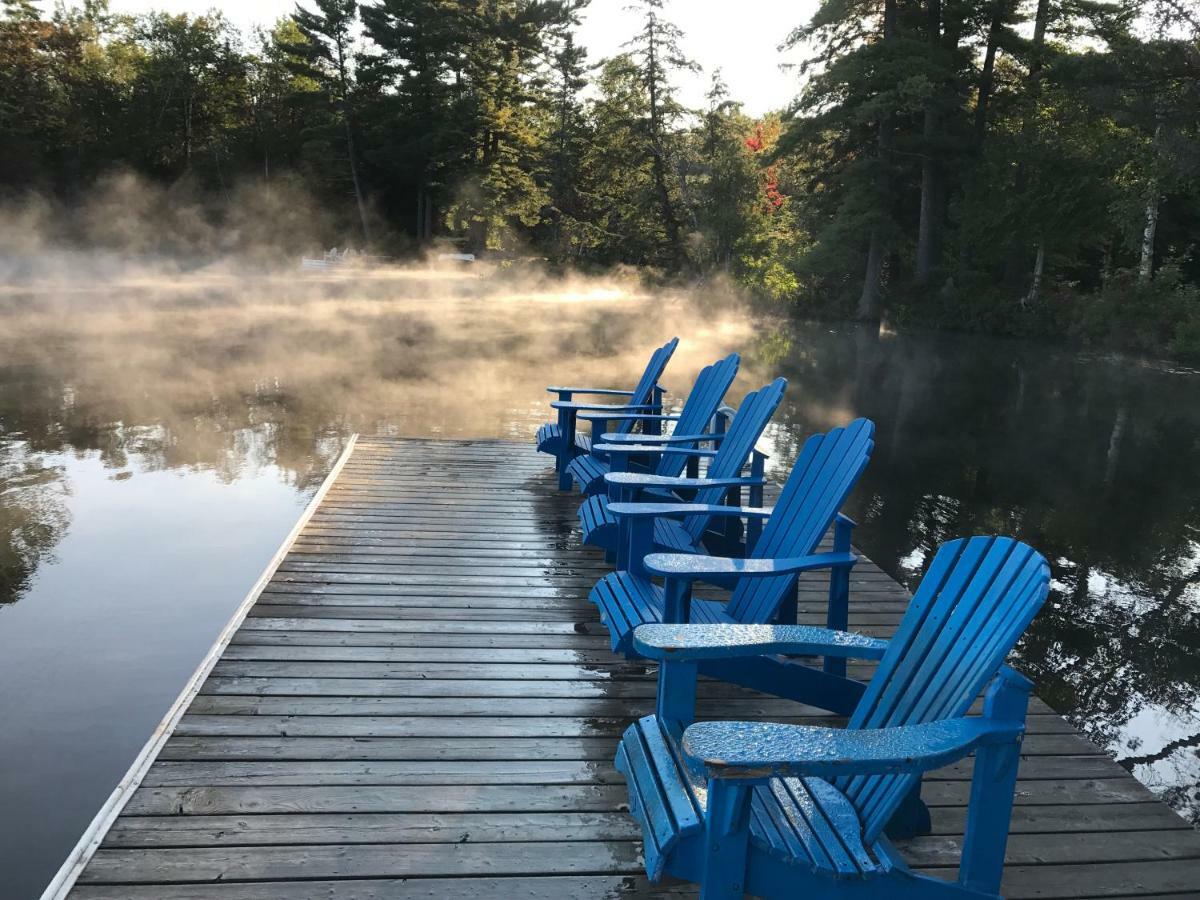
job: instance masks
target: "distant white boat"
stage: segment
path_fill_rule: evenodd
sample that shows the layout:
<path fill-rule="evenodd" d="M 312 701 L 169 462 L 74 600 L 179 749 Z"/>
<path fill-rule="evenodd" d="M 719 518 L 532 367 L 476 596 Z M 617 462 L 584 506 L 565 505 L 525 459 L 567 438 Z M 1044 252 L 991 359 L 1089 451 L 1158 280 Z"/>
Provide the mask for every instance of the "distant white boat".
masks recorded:
<path fill-rule="evenodd" d="M 437 257 L 437 261 L 450 261 L 472 263 L 476 261 L 475 255 L 471 253 L 466 253 L 449 252 L 445 253 L 439 253 Z"/>
<path fill-rule="evenodd" d="M 345 264 L 348 260 L 357 256 L 357 252 L 349 247 L 340 251 L 335 247 L 324 253 L 322 258 L 303 257 L 301 263 L 301 270 L 324 270 L 338 267 Z"/>
<path fill-rule="evenodd" d="M 319 271 L 337 268 L 350 264 L 361 266 L 370 265 L 382 265 L 391 261 L 392 257 L 365 254 L 352 248 L 347 248 L 339 251 L 336 247 L 326 251 L 322 258 L 302 257 L 301 264 L 301 270 Z"/>

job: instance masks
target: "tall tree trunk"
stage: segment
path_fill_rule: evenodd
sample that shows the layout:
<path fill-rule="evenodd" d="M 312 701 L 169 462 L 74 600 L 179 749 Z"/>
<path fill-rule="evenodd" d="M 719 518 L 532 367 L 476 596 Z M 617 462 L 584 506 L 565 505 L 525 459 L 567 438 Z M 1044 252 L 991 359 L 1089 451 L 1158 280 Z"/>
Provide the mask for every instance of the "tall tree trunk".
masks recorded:
<path fill-rule="evenodd" d="M 1159 215 L 1159 199 L 1156 186 L 1152 184 L 1145 211 L 1145 222 L 1142 239 L 1139 272 L 1139 281 L 1143 283 L 1149 282 L 1153 274 L 1155 236 Z"/>
<path fill-rule="evenodd" d="M 1027 145 L 1032 142 L 1033 128 L 1043 66 L 1043 55 L 1051 0 L 1038 0 L 1035 15 L 1034 32 L 1032 37 L 1029 70 L 1026 81 L 1027 109 L 1022 122 L 1022 142 Z M 1011 284 L 1018 278 L 1027 252 L 1025 244 L 1015 244 L 1006 264 L 1006 280 Z M 1037 298 L 1044 262 L 1044 247 L 1039 233 L 1034 281 L 1029 291 L 1021 300 L 1023 306 Z M 1028 191 L 1029 171 L 1023 159 L 1017 166 L 1014 178 L 1013 194 L 1020 201 Z"/>
<path fill-rule="evenodd" d="M 1009 0 L 994 0 L 989 27 L 984 60 L 979 81 L 974 121 L 974 148 L 977 153 L 981 151 L 986 135 L 988 109 L 994 85 L 994 73 L 999 39 L 1007 12 Z"/>
<path fill-rule="evenodd" d="M 886 249 L 882 226 L 878 225 L 873 226 L 870 235 L 864 281 L 857 308 L 857 317 L 865 321 L 878 320 L 880 316 L 881 298 L 881 282 Z"/>
<path fill-rule="evenodd" d="M 337 98 L 345 133 L 348 161 L 364 242 L 369 244 L 370 240 L 369 228 L 361 184 L 358 171 L 349 102 L 350 77 L 346 57 L 344 34 L 338 40 L 336 45 L 339 98 Z"/>
<path fill-rule="evenodd" d="M 978 82 L 971 148 L 974 158 L 974 164 L 978 165 L 982 158 L 987 135 L 988 111 L 995 84 L 995 67 L 1000 38 L 1006 22 L 1011 14 L 1013 0 L 993 0 L 992 12 L 987 35 L 985 54 Z M 969 241 L 962 241 L 959 245 L 958 266 L 963 270 L 969 270 L 972 264 L 972 248 Z M 974 197 L 979 188 L 978 180 L 971 178 L 967 180 L 967 190 L 972 192 L 963 205 L 970 205 L 977 202 Z"/>
<path fill-rule="evenodd" d="M 887 252 L 885 232 L 882 224 L 876 223 L 870 230 L 866 269 L 863 285 L 856 311 L 859 320 L 879 320 L 881 309 L 881 284 L 884 260 Z M 886 203 L 890 188 L 890 175 L 888 170 L 894 138 L 892 111 L 886 111 L 881 114 L 878 131 L 878 159 L 879 170 L 877 175 L 878 203 Z M 887 42 L 894 39 L 896 30 L 897 0 L 885 0 L 883 27 L 883 40 Z"/>
<path fill-rule="evenodd" d="M 926 285 L 936 264 L 940 213 L 941 175 L 934 148 L 939 129 L 939 113 L 941 86 L 933 88 L 924 112 L 921 193 L 920 198 L 920 211 L 915 268 L 915 279 L 918 285 Z M 940 0 L 926 0 L 926 11 L 928 38 L 933 54 L 937 55 L 941 42 L 942 13 Z"/>
<path fill-rule="evenodd" d="M 1149 282 L 1153 275 L 1155 238 L 1159 216 L 1160 196 L 1158 181 L 1152 172 L 1146 198 L 1144 226 L 1141 247 L 1141 256 L 1139 268 L 1139 281 L 1143 283 Z M 1151 148 L 1157 153 L 1162 130 L 1161 120 L 1156 127 Z"/>
<path fill-rule="evenodd" d="M 931 149 L 931 144 L 936 140 L 938 127 L 936 110 L 926 109 L 924 116 L 923 135 L 926 149 L 923 155 L 918 236 L 915 265 L 915 280 L 918 285 L 926 286 L 938 261 L 940 240 L 940 221 L 942 213 L 942 181 L 940 167 Z"/>
<path fill-rule="evenodd" d="M 1050 0 L 1038 0 L 1035 16 L 1035 26 L 1032 41 L 1032 56 L 1030 65 L 1029 78 L 1030 83 L 1036 87 L 1039 81 L 1044 63 L 1043 54 L 1049 14 Z"/>
<path fill-rule="evenodd" d="M 350 118 L 345 113 L 343 104 L 343 120 L 346 137 L 349 165 L 364 242 L 370 243 L 370 234 L 366 210 L 357 167 L 355 149 Z"/>
<path fill-rule="evenodd" d="M 674 268 L 682 269 L 683 259 L 682 246 L 680 238 L 680 224 L 670 196 L 667 178 L 667 166 L 665 150 L 662 140 L 662 128 L 658 92 L 659 65 L 657 55 L 656 22 L 652 16 L 647 24 L 648 35 L 647 52 L 647 83 L 649 98 L 650 134 L 652 157 L 652 168 L 656 194 L 668 242 Z"/>
<path fill-rule="evenodd" d="M 190 171 L 191 167 L 193 140 L 193 98 L 190 94 L 186 99 L 184 105 L 184 148 L 185 170 Z"/>
<path fill-rule="evenodd" d="M 656 191 L 673 262 L 676 269 L 681 268 L 683 263 L 682 247 L 680 237 L 680 225 L 670 198 L 666 169 L 665 152 L 657 143 L 653 150 L 653 171 Z"/>

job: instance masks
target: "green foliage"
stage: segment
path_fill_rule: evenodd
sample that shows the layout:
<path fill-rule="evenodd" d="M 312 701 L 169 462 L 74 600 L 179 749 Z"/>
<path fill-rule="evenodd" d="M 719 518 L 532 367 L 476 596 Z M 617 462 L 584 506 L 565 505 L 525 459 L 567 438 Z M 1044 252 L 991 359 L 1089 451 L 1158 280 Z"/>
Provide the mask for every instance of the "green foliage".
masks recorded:
<path fill-rule="evenodd" d="M 5 0 L 0 23 L 0 192 L 38 191 L 78 205 L 91 187 L 127 170 L 219 207 L 245 188 L 299 180 L 330 213 L 335 229 L 395 254 L 397 231 L 425 244 L 436 235 L 503 258 L 529 253 L 574 266 L 636 265 L 668 278 L 701 280 L 719 272 L 777 308 L 808 316 L 886 316 L 894 322 L 1019 334 L 1047 334 L 1153 352 L 1196 356 L 1200 340 L 1195 300 L 1200 266 L 1200 19 L 1174 0 L 956 0 L 826 0 L 783 41 L 804 55 L 802 90 L 790 109 L 753 119 L 714 74 L 704 110 L 684 109 L 676 92 L 680 76 L 695 70 L 660 0 L 634 0 L 623 52 L 592 65 L 572 34 L 585 0 L 367 0 L 311 0 L 248 44 L 218 15 L 113 16 L 101 0 L 46 15 L 26 0 Z"/>
<path fill-rule="evenodd" d="M 1148 282 L 1140 282 L 1136 271 L 1123 270 L 1114 274 L 1100 291 L 1079 306 L 1078 319 L 1072 323 L 1074 334 L 1089 342 L 1143 352 L 1154 352 L 1166 348 L 1176 355 L 1195 361 L 1200 360 L 1200 286 L 1185 282 L 1177 265 L 1169 263 L 1161 268 L 1156 278 Z"/>

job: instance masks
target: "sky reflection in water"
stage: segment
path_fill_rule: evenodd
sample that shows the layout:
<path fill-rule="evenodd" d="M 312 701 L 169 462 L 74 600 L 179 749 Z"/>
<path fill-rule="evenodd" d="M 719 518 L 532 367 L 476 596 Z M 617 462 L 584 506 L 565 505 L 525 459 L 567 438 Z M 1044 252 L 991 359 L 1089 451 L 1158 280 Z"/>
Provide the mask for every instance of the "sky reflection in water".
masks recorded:
<path fill-rule="evenodd" d="M 27 896 L 43 885 L 129 763 L 354 431 L 437 436 L 491 436 L 526 440 L 546 414 L 545 383 L 564 380 L 617 386 L 638 372 L 649 348 L 674 333 L 684 338 L 666 381 L 683 391 L 701 366 L 736 348 L 746 359 L 733 398 L 782 373 L 791 384 L 768 438 L 777 468 L 789 465 L 805 435 L 865 414 L 878 422 L 877 450 L 848 510 L 860 523 L 856 540 L 883 568 L 913 585 L 940 542 L 972 532 L 1010 533 L 1039 547 L 1053 563 L 1055 595 L 1020 648 L 1023 668 L 1038 680 L 1039 692 L 1194 822 L 1200 824 L 1200 531 L 1200 375 L 1025 343 L 953 336 L 870 336 L 847 326 L 751 324 L 747 314 L 700 297 L 647 297 L 619 282 L 556 283 L 539 277 L 408 271 L 369 278 L 137 278 L 97 289 L 73 283 L 0 293 L 0 638 L 0 869 L 13 876 L 0 895 Z"/>

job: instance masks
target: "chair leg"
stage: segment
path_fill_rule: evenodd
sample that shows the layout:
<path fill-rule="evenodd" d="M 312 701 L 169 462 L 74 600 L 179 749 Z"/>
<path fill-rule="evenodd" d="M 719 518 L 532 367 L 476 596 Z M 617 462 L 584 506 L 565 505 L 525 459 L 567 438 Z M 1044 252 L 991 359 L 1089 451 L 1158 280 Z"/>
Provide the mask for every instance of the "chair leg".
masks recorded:
<path fill-rule="evenodd" d="M 664 599 L 663 622 L 668 624 L 689 623 L 692 597 L 692 582 L 681 579 L 668 577 L 664 584 Z"/>
<path fill-rule="evenodd" d="M 698 669 L 696 662 L 675 662 L 664 659 L 659 666 L 656 708 L 656 714 L 660 720 L 675 723 L 681 730 L 695 721 Z"/>
<path fill-rule="evenodd" d="M 799 578 L 794 578 L 791 586 L 788 590 L 776 613 L 775 620 L 782 625 L 796 625 L 798 620 L 798 602 Z"/>
<path fill-rule="evenodd" d="M 701 900 L 741 900 L 745 892 L 746 870 L 749 829 L 750 785 L 723 779 L 710 779 L 708 783 L 708 799 L 705 823 L 705 845 L 700 893 Z"/>
<path fill-rule="evenodd" d="M 998 893 L 1001 881 L 1020 758 L 1020 741 L 1010 743 L 981 747 L 976 753 L 959 876 L 959 882 L 965 887 L 990 893 Z M 1024 723 L 1032 684 L 1018 673 L 1004 666 L 985 696 L 984 717 Z"/>
<path fill-rule="evenodd" d="M 827 615 L 827 628 L 844 631 L 848 628 L 849 583 L 851 566 L 839 566 L 831 569 Z M 835 520 L 834 531 L 834 553 L 851 553 L 851 534 L 853 526 L 850 520 L 840 516 Z M 847 662 L 845 658 L 826 657 L 822 666 L 826 673 L 845 678 Z"/>
<path fill-rule="evenodd" d="M 618 567 L 637 575 L 647 576 L 647 571 L 644 565 L 644 557 L 653 552 L 654 519 L 639 517 L 623 517 L 623 521 L 627 522 L 627 541 L 624 547 L 619 547 Z"/>
<path fill-rule="evenodd" d="M 556 470 L 559 474 L 559 490 L 571 490 L 573 479 L 567 468 L 575 454 L 576 422 L 576 417 L 573 410 L 559 410 L 560 442 L 559 455 L 556 458 Z"/>
<path fill-rule="evenodd" d="M 750 557 L 762 533 L 763 523 L 761 519 L 753 518 L 747 522 L 745 532 L 745 546 L 744 557 Z M 765 456 L 754 449 L 751 455 L 751 477 L 755 479 L 763 479 L 765 475 Z M 763 506 L 763 489 L 758 486 L 752 486 L 749 491 L 751 507 L 759 507 Z"/>
<path fill-rule="evenodd" d="M 921 798 L 922 779 L 917 778 L 909 792 L 902 801 L 885 828 L 886 835 L 893 840 L 901 840 L 930 834 L 932 830 L 931 815 L 927 806 Z"/>

